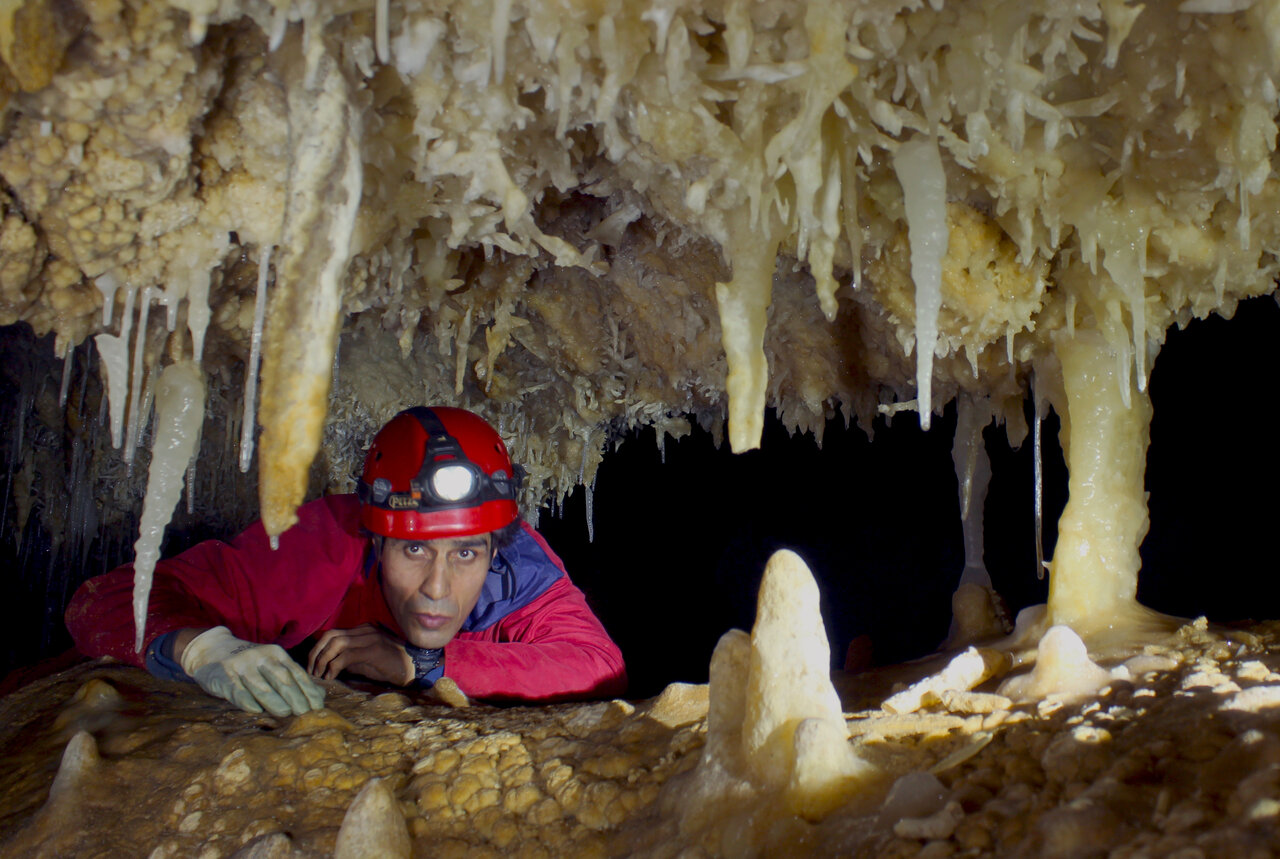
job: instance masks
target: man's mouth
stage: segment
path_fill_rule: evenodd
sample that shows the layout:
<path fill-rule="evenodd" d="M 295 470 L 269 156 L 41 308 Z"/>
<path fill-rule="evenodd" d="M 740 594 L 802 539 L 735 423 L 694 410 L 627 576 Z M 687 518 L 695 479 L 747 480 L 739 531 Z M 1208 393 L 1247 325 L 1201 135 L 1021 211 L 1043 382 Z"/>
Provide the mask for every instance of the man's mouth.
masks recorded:
<path fill-rule="evenodd" d="M 431 630 L 439 629 L 447 625 L 453 618 L 448 615 L 421 613 L 415 613 L 413 616 L 414 621 L 423 628 Z"/>

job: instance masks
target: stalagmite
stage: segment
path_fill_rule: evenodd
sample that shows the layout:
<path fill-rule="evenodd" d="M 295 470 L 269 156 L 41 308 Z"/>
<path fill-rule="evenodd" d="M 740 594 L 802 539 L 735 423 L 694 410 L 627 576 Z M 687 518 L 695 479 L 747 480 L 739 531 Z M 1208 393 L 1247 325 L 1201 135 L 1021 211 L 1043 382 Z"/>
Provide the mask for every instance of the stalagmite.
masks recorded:
<path fill-rule="evenodd" d="M 830 651 L 821 617 L 817 585 L 803 561 L 795 553 L 784 550 L 772 555 L 761 583 L 747 675 L 747 705 L 743 723 L 743 748 L 753 775 L 766 783 L 786 783 L 795 762 L 794 734 L 802 720 L 817 719 L 829 722 L 841 740 L 824 753 L 846 758 L 848 751 L 841 706 L 830 679 Z"/>
<path fill-rule="evenodd" d="M 830 679 L 830 651 L 820 613 L 818 588 L 805 564 L 795 553 L 782 549 L 769 559 L 760 587 L 756 620 L 750 636 L 737 629 L 723 635 L 712 657 L 706 746 L 689 782 L 671 787 L 665 802 L 680 813 L 684 835 L 702 832 L 725 853 L 734 853 L 737 845 L 760 843 L 775 825 L 786 829 L 788 819 L 819 820 L 877 783 L 883 774 L 853 751 L 840 702 Z"/>
<path fill-rule="evenodd" d="M 384 859 L 408 859 L 413 852 L 406 823 L 394 795 L 383 780 L 374 778 L 364 786 L 349 807 L 340 827 L 334 852 L 334 859 L 370 859 L 375 856 Z"/>
<path fill-rule="evenodd" d="M 203 374 L 193 361 L 181 361 L 164 369 L 156 390 L 157 424 L 138 538 L 135 545 L 133 609 L 135 628 L 135 650 L 143 647 L 149 593 L 165 530 L 180 497 L 185 473 L 194 453 L 203 420 L 206 394 Z"/>
<path fill-rule="evenodd" d="M 1000 693 L 1018 701 L 1038 701 L 1052 695 L 1062 699 L 1069 700 L 1096 693 L 1113 679 L 1111 674 L 1090 659 L 1084 642 L 1069 626 L 1053 626 L 1045 633 L 1038 645 L 1035 666 L 1029 674 L 1010 678 L 1000 686 Z"/>
<path fill-rule="evenodd" d="M 351 101 L 344 72 L 322 37 L 317 36 L 305 47 L 305 70 L 295 68 L 288 95 L 291 154 L 289 165 L 288 199 L 276 284 L 269 307 L 263 367 L 261 417 L 264 428 L 260 442 L 260 500 L 262 520 L 269 535 L 277 536 L 296 522 L 296 509 L 305 497 L 308 471 L 319 447 L 328 401 L 341 309 L 342 280 L 348 261 L 352 233 L 361 198 L 360 115 Z"/>
<path fill-rule="evenodd" d="M 49 805 L 54 805 L 71 801 L 82 788 L 86 779 L 92 778 L 92 772 L 100 761 L 99 751 L 92 735 L 81 729 L 75 733 L 67 743 L 56 775 L 49 791 Z"/>

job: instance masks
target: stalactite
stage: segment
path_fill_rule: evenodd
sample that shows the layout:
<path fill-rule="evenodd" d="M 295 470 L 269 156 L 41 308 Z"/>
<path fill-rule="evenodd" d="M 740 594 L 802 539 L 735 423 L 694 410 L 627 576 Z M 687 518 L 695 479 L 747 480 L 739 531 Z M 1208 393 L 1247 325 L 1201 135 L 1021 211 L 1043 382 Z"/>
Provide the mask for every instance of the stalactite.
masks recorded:
<path fill-rule="evenodd" d="M 296 521 L 296 509 L 305 496 L 308 471 L 320 442 L 328 400 L 340 315 L 341 288 L 362 191 L 362 166 L 359 144 L 361 122 L 343 71 L 322 37 L 315 37 L 306 49 L 305 68 L 289 86 L 289 121 L 292 146 L 287 207 L 275 290 L 269 307 L 262 373 L 262 432 L 259 462 L 261 513 L 269 535 L 276 537 Z"/>
<path fill-rule="evenodd" d="M 164 532 L 180 497 L 184 476 L 194 453 L 204 415 L 206 393 L 203 376 L 198 366 L 192 360 L 169 365 L 162 374 L 157 387 L 157 425 L 138 539 L 135 546 L 133 611 L 135 628 L 135 649 L 141 651 L 144 642 L 148 597 L 155 565 L 159 557 Z"/>

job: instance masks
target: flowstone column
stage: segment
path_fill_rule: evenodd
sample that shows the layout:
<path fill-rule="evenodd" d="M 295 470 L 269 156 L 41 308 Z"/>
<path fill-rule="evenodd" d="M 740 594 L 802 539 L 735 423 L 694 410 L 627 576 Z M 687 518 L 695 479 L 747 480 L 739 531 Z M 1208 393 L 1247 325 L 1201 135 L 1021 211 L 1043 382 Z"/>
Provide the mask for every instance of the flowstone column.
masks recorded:
<path fill-rule="evenodd" d="M 1062 333 L 1054 337 L 1055 352 L 1061 364 L 1066 408 L 1059 408 L 1062 424 L 1060 436 L 1069 472 L 1069 500 L 1058 523 L 1058 540 L 1051 566 L 1047 619 L 1054 625 L 1068 625 L 1086 640 L 1121 640 L 1159 616 L 1136 603 L 1140 545 L 1149 525 L 1144 478 L 1152 408 L 1146 392 L 1138 390 L 1117 351 L 1097 331 L 1077 330 L 1072 337 Z"/>

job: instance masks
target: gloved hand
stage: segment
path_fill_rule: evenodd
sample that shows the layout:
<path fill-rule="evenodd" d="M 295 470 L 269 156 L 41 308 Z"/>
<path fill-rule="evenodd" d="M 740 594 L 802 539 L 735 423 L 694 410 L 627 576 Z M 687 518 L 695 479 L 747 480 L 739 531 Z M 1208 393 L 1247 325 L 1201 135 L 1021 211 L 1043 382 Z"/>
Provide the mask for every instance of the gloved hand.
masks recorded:
<path fill-rule="evenodd" d="M 228 700 L 247 712 L 261 713 L 264 709 L 276 716 L 299 714 L 322 707 L 325 693 L 288 654 L 285 650 L 277 645 L 256 644 L 238 639 L 224 626 L 216 626 L 194 637 L 182 652 L 180 662 L 183 669 L 209 694 Z"/>

